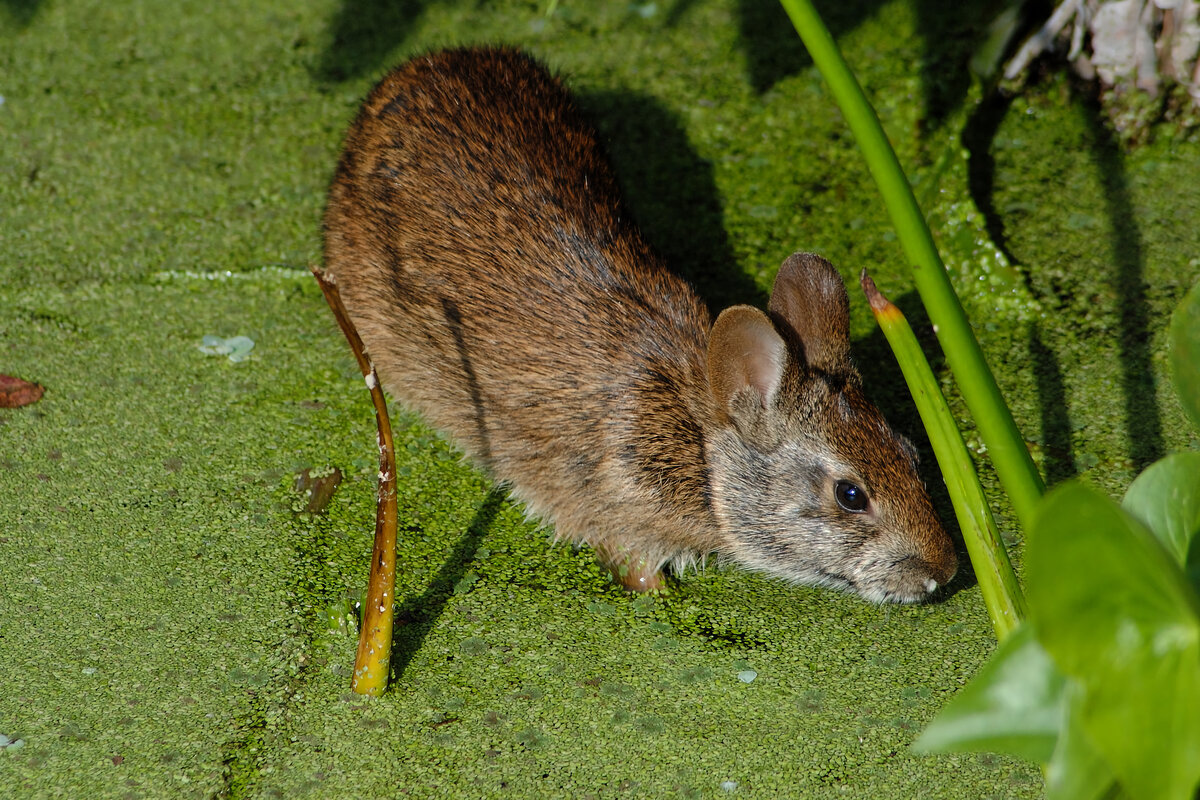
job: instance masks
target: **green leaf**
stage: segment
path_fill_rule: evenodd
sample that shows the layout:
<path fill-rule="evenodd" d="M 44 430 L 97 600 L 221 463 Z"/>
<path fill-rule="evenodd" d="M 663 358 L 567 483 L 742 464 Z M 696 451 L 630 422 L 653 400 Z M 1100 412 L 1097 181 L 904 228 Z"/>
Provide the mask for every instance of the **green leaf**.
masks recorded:
<path fill-rule="evenodd" d="M 968 450 L 935 376 L 907 320 L 899 308 L 886 299 L 864 269 L 860 277 L 860 283 L 878 323 L 893 351 L 920 415 L 944 478 L 982 596 L 998 640 L 1003 642 L 1025 617 L 1024 598 L 996 525 Z"/>
<path fill-rule="evenodd" d="M 1082 685 L 1074 679 L 1065 679 L 1062 726 L 1054 752 L 1044 770 L 1046 800 L 1096 800 L 1109 794 L 1114 788 L 1114 775 L 1083 729 L 1081 717 L 1084 692 Z"/>
<path fill-rule="evenodd" d="M 1067 483 L 1047 495 L 1036 513 L 1026 549 L 1027 587 L 1031 617 L 1042 644 L 1065 675 L 1079 680 L 1086 692 L 1081 715 L 1082 727 L 1132 799 L 1192 800 L 1200 774 L 1200 600 L 1167 550 L 1145 527 L 1102 494 L 1079 483 Z"/>
<path fill-rule="evenodd" d="M 918 752 L 988 751 L 1009 753 L 1038 763 L 1051 759 L 1064 717 L 1065 679 L 1033 634 L 1032 626 L 1024 623 L 1005 639 L 971 682 L 946 705 L 912 746 Z"/>
<path fill-rule="evenodd" d="M 1200 574 L 1200 548 L 1197 544 L 1197 535 L 1200 531 L 1200 452 L 1183 452 L 1170 455 L 1147 468 L 1129 487 L 1121 506 L 1148 527 L 1160 540 L 1181 566 L 1185 567 L 1194 576 Z"/>
<path fill-rule="evenodd" d="M 1170 327 L 1171 357 L 1175 386 L 1181 405 L 1196 427 L 1200 429 L 1200 282 L 1189 293 L 1173 313 Z"/>

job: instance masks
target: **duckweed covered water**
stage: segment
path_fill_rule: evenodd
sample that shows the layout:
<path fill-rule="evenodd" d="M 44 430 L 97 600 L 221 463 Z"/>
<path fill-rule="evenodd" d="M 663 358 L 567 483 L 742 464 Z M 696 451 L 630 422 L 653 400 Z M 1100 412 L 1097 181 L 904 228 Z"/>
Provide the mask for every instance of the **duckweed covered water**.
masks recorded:
<path fill-rule="evenodd" d="M 559 4 L 554 16 L 529 3 L 363 6 L 316 2 L 194 7 L 143 0 L 115 6 L 81 3 L 0 5 L 0 141 L 12 158 L 0 166 L 5 245 L 0 254 L 0 369 L 47 386 L 39 404 L 0 412 L 0 578 L 6 602 L 0 648 L 0 795 L 108 797 L 621 796 L 666 797 L 1039 797 L 1037 770 L 992 756 L 911 757 L 907 748 L 919 729 L 991 652 L 991 628 L 969 584 L 937 606 L 876 608 L 844 595 L 781 585 L 715 564 L 671 582 L 660 597 L 626 596 L 587 550 L 554 543 L 420 421 L 395 409 L 401 501 L 395 686 L 380 700 L 350 694 L 354 603 L 366 582 L 374 514 L 374 423 L 361 379 L 304 265 L 319 258 L 320 200 L 346 123 L 374 76 L 404 55 L 468 36 L 522 43 L 564 71 L 604 133 L 633 210 L 654 243 L 715 305 L 761 299 L 781 259 L 798 247 L 820 251 L 853 277 L 863 265 L 920 325 L 901 255 L 855 147 L 774 3 Z M 933 21 L 905 2 L 826 11 L 936 223 L 946 261 L 1030 443 L 1051 480 L 1081 472 L 1115 494 L 1140 463 L 1166 447 L 1195 446 L 1170 398 L 1159 396 L 1166 315 L 1200 273 L 1198 145 L 1164 138 L 1129 156 L 1113 148 L 1069 86 L 1050 79 L 1003 111 L 990 139 L 990 203 L 971 201 L 988 170 L 956 145 L 967 88 L 946 81 L 967 49 L 957 40 L 984 18 L 971 4 Z M 871 392 L 900 429 L 913 433 L 916 420 L 864 303 L 853 297 L 854 352 Z M 293 488 L 297 472 L 336 467 L 343 481 L 317 509 Z M 204 336 L 244 335 L 256 343 L 248 361 L 202 354 Z"/>

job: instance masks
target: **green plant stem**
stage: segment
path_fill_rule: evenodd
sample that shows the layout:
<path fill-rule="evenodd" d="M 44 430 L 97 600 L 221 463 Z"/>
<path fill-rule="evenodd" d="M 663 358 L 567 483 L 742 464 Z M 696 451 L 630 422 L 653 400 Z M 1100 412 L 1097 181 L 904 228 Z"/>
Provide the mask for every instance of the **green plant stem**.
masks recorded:
<path fill-rule="evenodd" d="M 873 312 L 895 354 L 927 431 L 955 510 L 983 598 L 998 639 L 1002 642 L 1019 624 L 1026 614 L 1024 597 L 1000 537 L 968 451 L 935 377 L 903 313 L 880 293 L 864 269 L 860 280 Z"/>
<path fill-rule="evenodd" d="M 984 357 L 948 276 L 907 179 L 874 112 L 829 33 L 809 0 L 780 0 L 841 110 L 880 189 L 913 274 L 916 286 L 929 315 L 940 344 L 1022 528 L 1029 530 L 1036 504 L 1046 489 Z"/>

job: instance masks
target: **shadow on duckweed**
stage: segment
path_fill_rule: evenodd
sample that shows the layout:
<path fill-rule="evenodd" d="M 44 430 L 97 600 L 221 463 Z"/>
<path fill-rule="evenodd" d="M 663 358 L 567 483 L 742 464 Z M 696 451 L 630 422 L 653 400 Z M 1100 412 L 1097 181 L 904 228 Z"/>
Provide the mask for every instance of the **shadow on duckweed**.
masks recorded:
<path fill-rule="evenodd" d="M 722 202 L 714 177 L 713 164 L 696 154 L 678 117 L 655 98 L 631 92 L 607 91 L 577 94 L 580 106 L 596 127 L 619 182 L 624 201 L 642 233 L 667 266 L 689 281 L 714 312 L 733 304 L 746 303 L 763 307 L 767 296 L 752 278 L 737 267 L 726 231 Z"/>
<path fill-rule="evenodd" d="M 1074 477 L 1078 474 L 1071 435 L 1071 423 L 1062 371 L 1057 357 L 1053 350 L 1045 344 L 1040 324 L 1033 324 L 1029 337 L 1029 347 L 1041 416 L 1041 428 L 1045 478 L 1047 485 L 1053 485 Z"/>
<path fill-rule="evenodd" d="M 42 0 L 0 0 L 0 8 L 4 9 L 6 15 L 16 27 L 22 29 L 27 27 L 38 13 L 42 5 Z"/>
<path fill-rule="evenodd" d="M 812 62 L 787 14 L 778 0 L 739 0 L 737 13 L 741 39 L 751 85 L 759 93 L 766 92 L 779 81 L 798 74 L 812 66 Z M 864 19 L 874 14 L 883 3 L 879 0 L 859 0 L 855 2 L 837 2 L 822 0 L 814 3 L 823 21 L 835 39 L 852 30 Z"/>
<path fill-rule="evenodd" d="M 1150 327 L 1151 312 L 1146 294 L 1144 246 L 1121 147 L 1107 124 L 1097 101 L 1073 83 L 1074 103 L 1090 134 L 1091 157 L 1102 185 L 1113 256 L 1113 272 L 1108 276 L 1118 301 L 1118 338 L 1127 432 L 1135 471 L 1139 472 L 1164 454 L 1165 449 L 1152 362 Z"/>
<path fill-rule="evenodd" d="M 968 65 L 995 14 L 995 0 L 967 0 L 952 4 L 937 0 L 917 0 L 915 7 L 917 38 L 921 43 L 920 66 L 921 87 L 928 127 L 936 127 L 963 104 L 972 80 Z M 779 0 L 738 0 L 738 19 L 751 86 L 759 93 L 766 92 L 780 80 L 796 75 L 813 65 Z M 856 0 L 852 2 L 816 0 L 814 5 L 835 40 L 854 30 L 864 21 L 877 14 L 885 4 L 882 0 Z M 851 65 L 860 73 L 862 65 Z"/>
<path fill-rule="evenodd" d="M 922 90 L 928 117 L 938 123 L 963 104 L 971 81 L 967 65 L 993 16 L 994 0 L 967 0 L 951 5 L 935 0 L 919 0 L 916 9 L 919 38 L 924 47 L 921 57 Z M 313 69 L 315 78 L 324 83 L 337 83 L 386 69 L 388 55 L 406 42 L 431 4 L 428 0 L 343 0 L 329 23 L 329 42 Z M 749 80 L 756 93 L 766 92 L 779 81 L 813 66 L 779 0 L 738 0 L 736 14 Z M 857 28 L 861 22 L 879 12 L 883 0 L 854 0 L 850 2 L 819 1 L 815 5 L 835 39 Z M 658 24 L 667 29 L 684 25 L 695 0 L 677 0 L 667 3 Z M 40 0 L 2 0 L 19 19 L 31 17 Z"/>
<path fill-rule="evenodd" d="M 995 160 L 992 154 L 993 142 L 1012 104 L 1015 95 L 991 91 L 969 114 L 961 135 L 961 141 L 968 154 L 968 167 L 967 172 L 968 190 L 977 208 L 983 216 L 985 229 L 991 241 L 1015 267 L 1018 263 L 1009 249 L 1003 218 L 995 206 Z"/>
<path fill-rule="evenodd" d="M 388 66 L 385 60 L 396 47 L 405 42 L 430 3 L 419 0 L 344 0 L 329 24 L 330 42 L 314 68 L 314 77 L 322 83 L 336 83 L 367 75 Z"/>
<path fill-rule="evenodd" d="M 1112 272 L 1107 277 L 1118 303 L 1116 329 L 1127 437 L 1135 470 L 1141 470 L 1162 456 L 1165 448 L 1152 361 L 1150 326 L 1152 315 L 1145 287 L 1145 250 L 1125 163 L 1125 157 L 1090 88 L 1071 80 L 1071 102 L 1085 129 L 1090 155 L 1101 188 L 1112 257 Z M 1047 449 L 1046 478 L 1050 485 L 1078 474 L 1071 442 L 1071 428 L 1062 373 L 1049 333 L 1036 326 L 1030 333 L 1030 353 L 1036 377 L 1041 417 L 1043 442 Z M 1022 266 L 1008 248 L 1003 218 L 993 202 L 995 187 L 995 164 L 992 154 L 993 142 L 1011 106 L 1012 99 L 994 92 L 974 110 L 965 126 L 962 141 L 969 154 L 968 183 L 973 200 L 984 217 L 987 234 L 1014 266 Z M 1072 297 L 1047 297 L 1047 288 L 1038 286 L 1028 264 L 1022 271 L 1029 292 L 1060 311 L 1072 309 Z"/>
<path fill-rule="evenodd" d="M 507 497 L 507 491 L 500 487 L 493 487 L 483 501 L 470 524 L 427 587 L 420 595 L 410 597 L 397 604 L 395 611 L 395 632 L 391 657 L 392 681 L 400 678 L 441 615 L 455 587 L 466 575 L 469 566 Z M 405 566 L 400 562 L 398 570 Z"/>

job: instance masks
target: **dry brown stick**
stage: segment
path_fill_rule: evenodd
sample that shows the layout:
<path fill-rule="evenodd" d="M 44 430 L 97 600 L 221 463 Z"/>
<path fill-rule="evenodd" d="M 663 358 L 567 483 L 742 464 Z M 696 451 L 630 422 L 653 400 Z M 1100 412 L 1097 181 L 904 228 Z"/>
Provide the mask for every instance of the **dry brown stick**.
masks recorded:
<path fill-rule="evenodd" d="M 395 458 L 391 429 L 384 397 L 375 369 L 343 304 L 334 281 L 315 265 L 310 267 L 360 366 L 374 405 L 378 430 L 379 461 L 380 465 L 375 536 L 367 595 L 363 608 L 360 635 L 352 680 L 352 688 L 356 693 L 378 696 L 386 689 L 389 676 L 393 633 L 394 592 L 396 571 L 397 503 Z"/>

